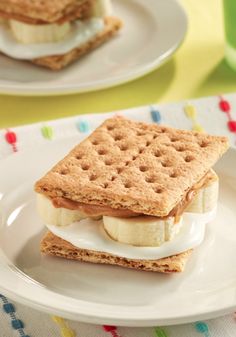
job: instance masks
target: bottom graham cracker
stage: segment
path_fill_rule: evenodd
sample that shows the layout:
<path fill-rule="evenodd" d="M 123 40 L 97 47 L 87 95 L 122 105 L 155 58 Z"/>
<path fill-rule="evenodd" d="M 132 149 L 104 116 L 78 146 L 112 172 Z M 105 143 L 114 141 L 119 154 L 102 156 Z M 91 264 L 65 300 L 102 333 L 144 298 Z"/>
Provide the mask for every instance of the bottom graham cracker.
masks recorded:
<path fill-rule="evenodd" d="M 193 250 L 189 250 L 179 254 L 164 258 L 155 260 L 139 260 L 126 258 L 113 255 L 109 253 L 77 248 L 70 243 L 56 236 L 52 232 L 47 232 L 43 239 L 42 239 L 40 248 L 42 253 L 49 255 L 66 258 L 67 259 L 75 260 L 99 264 L 103 264 L 118 265 L 118 266 L 140 270 L 164 273 L 171 273 L 182 272 L 184 269 L 187 261 L 192 251 Z"/>

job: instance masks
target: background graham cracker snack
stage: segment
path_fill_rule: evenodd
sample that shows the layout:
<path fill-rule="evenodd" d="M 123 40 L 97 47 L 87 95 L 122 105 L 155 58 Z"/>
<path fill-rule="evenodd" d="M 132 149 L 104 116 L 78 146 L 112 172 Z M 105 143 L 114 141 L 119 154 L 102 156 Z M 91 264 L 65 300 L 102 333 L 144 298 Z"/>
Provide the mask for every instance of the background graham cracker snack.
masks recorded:
<path fill-rule="evenodd" d="M 41 252 L 50 255 L 61 257 L 68 259 L 77 260 L 86 262 L 106 264 L 116 265 L 129 268 L 140 270 L 151 271 L 156 272 L 169 273 L 182 272 L 189 257 L 192 251 L 191 249 L 187 251 L 176 255 L 161 259 L 157 260 L 135 260 L 121 257 L 113 255 L 108 253 L 95 251 L 91 250 L 77 248 L 68 242 L 56 236 L 50 232 L 47 232 L 41 243 Z"/>
<path fill-rule="evenodd" d="M 36 184 L 35 188 L 36 192 L 41 193 L 50 198 L 61 197 L 88 204 L 107 206 L 117 209 L 128 209 L 138 213 L 157 216 L 166 216 L 182 199 L 190 188 L 206 174 L 228 147 L 228 141 L 226 137 L 218 137 L 196 132 L 175 129 L 154 124 L 141 123 L 121 118 L 112 118 L 107 120 L 86 139 L 74 148 L 71 152 L 40 180 Z"/>
<path fill-rule="evenodd" d="M 105 20 L 105 26 L 104 30 L 95 35 L 92 39 L 81 46 L 72 50 L 65 54 L 61 55 L 47 56 L 32 60 L 33 63 L 49 68 L 53 70 L 59 70 L 63 68 L 74 61 L 78 59 L 83 55 L 89 52 L 105 42 L 118 32 L 117 31 L 122 27 L 122 21 L 115 17 L 106 17 Z"/>

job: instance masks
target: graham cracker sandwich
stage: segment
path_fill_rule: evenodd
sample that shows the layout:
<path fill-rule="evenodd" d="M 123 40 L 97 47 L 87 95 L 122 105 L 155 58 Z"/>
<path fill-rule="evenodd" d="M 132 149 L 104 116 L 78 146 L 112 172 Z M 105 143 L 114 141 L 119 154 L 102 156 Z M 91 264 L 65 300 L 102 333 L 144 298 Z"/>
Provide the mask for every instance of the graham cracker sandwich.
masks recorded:
<path fill-rule="evenodd" d="M 213 219 L 217 204 L 219 179 L 212 167 L 228 148 L 228 138 L 190 131 L 176 129 L 155 124 L 147 124 L 118 117 L 108 119 L 87 138 L 78 145 L 63 159 L 35 184 L 35 190 L 37 194 L 37 207 L 40 216 L 49 230 L 41 242 L 41 253 L 88 262 L 109 264 L 143 270 L 171 273 L 183 271 L 192 250 L 201 243 L 198 237 L 204 238 L 205 224 Z"/>
<path fill-rule="evenodd" d="M 26 60 L 53 70 L 58 70 L 63 68 L 108 40 L 119 31 L 122 26 L 122 21 L 118 18 L 112 15 L 113 12 L 111 0 L 17 0 L 0 0 L 0 28 L 4 38 L 0 43 L 0 51 L 13 58 Z"/>

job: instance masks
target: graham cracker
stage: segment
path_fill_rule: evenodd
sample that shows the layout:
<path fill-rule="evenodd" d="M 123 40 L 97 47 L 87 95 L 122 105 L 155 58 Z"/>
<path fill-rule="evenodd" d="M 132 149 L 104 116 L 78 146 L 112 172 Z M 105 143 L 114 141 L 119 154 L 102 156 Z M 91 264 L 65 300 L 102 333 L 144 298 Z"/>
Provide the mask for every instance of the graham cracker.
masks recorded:
<path fill-rule="evenodd" d="M 59 70 L 65 67 L 69 64 L 80 58 L 80 57 L 94 49 L 104 43 L 114 35 L 116 34 L 118 30 L 122 27 L 122 21 L 115 17 L 105 17 L 105 29 L 97 34 L 89 41 L 83 45 L 68 52 L 68 53 L 61 55 L 48 56 L 39 58 L 32 60 L 33 63 L 42 66 L 49 68 L 52 70 Z"/>
<path fill-rule="evenodd" d="M 62 23 L 68 21 L 72 21 L 79 18 L 86 16 L 86 13 L 90 11 L 91 6 L 94 0 L 16 0 L 0 0 L 0 16 L 9 19 L 13 19 L 27 23 L 32 24 L 39 24 L 57 22 Z"/>
<path fill-rule="evenodd" d="M 156 260 L 142 260 L 130 259 L 113 255 L 109 253 L 77 248 L 68 242 L 56 236 L 50 232 L 47 232 L 42 241 L 40 248 L 42 253 L 49 255 L 61 257 L 68 259 L 94 263 L 99 264 L 104 264 L 117 265 L 123 267 L 132 268 L 132 269 L 148 271 L 166 273 L 171 273 L 182 272 L 189 257 L 192 251 L 193 250 L 189 250 L 180 254 Z"/>
<path fill-rule="evenodd" d="M 60 197 L 88 204 L 106 206 L 116 209 L 128 209 L 138 213 L 162 217 L 167 216 L 170 212 L 183 198 L 191 188 L 195 184 L 206 174 L 228 147 L 228 139 L 224 137 L 219 137 L 197 132 L 176 129 L 155 124 L 147 124 L 133 121 L 123 118 L 109 118 L 86 139 L 74 148 L 71 152 L 40 180 L 35 184 L 35 191 L 51 198 Z"/>

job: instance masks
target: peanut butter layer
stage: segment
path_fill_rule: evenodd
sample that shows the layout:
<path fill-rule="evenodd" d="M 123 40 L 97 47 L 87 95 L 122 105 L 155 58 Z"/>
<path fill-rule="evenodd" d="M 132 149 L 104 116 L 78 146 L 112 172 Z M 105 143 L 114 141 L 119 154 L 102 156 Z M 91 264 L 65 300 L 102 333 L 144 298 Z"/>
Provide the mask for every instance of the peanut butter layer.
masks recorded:
<path fill-rule="evenodd" d="M 52 199 L 53 206 L 57 208 L 65 208 L 71 210 L 77 210 L 86 215 L 89 217 L 100 216 L 106 216 L 123 217 L 127 218 L 128 217 L 134 217 L 140 215 L 140 213 L 136 213 L 130 210 L 126 209 L 112 209 L 111 207 L 107 206 L 91 205 L 73 201 L 62 197 L 57 197 Z"/>
<path fill-rule="evenodd" d="M 54 207 L 59 208 L 65 208 L 71 210 L 76 210 L 80 211 L 89 217 L 106 216 L 117 217 L 122 217 L 126 218 L 131 217 L 135 217 L 141 215 L 141 213 L 137 213 L 127 209 L 114 209 L 108 206 L 103 206 L 87 204 L 82 203 L 71 200 L 61 197 L 58 197 L 51 199 Z M 217 179 L 216 175 L 211 169 L 204 177 L 187 192 L 185 196 L 177 206 L 170 212 L 168 216 L 163 218 L 172 217 L 176 217 L 176 223 L 178 219 L 182 214 L 186 208 L 200 189 L 207 185 L 211 182 Z"/>

